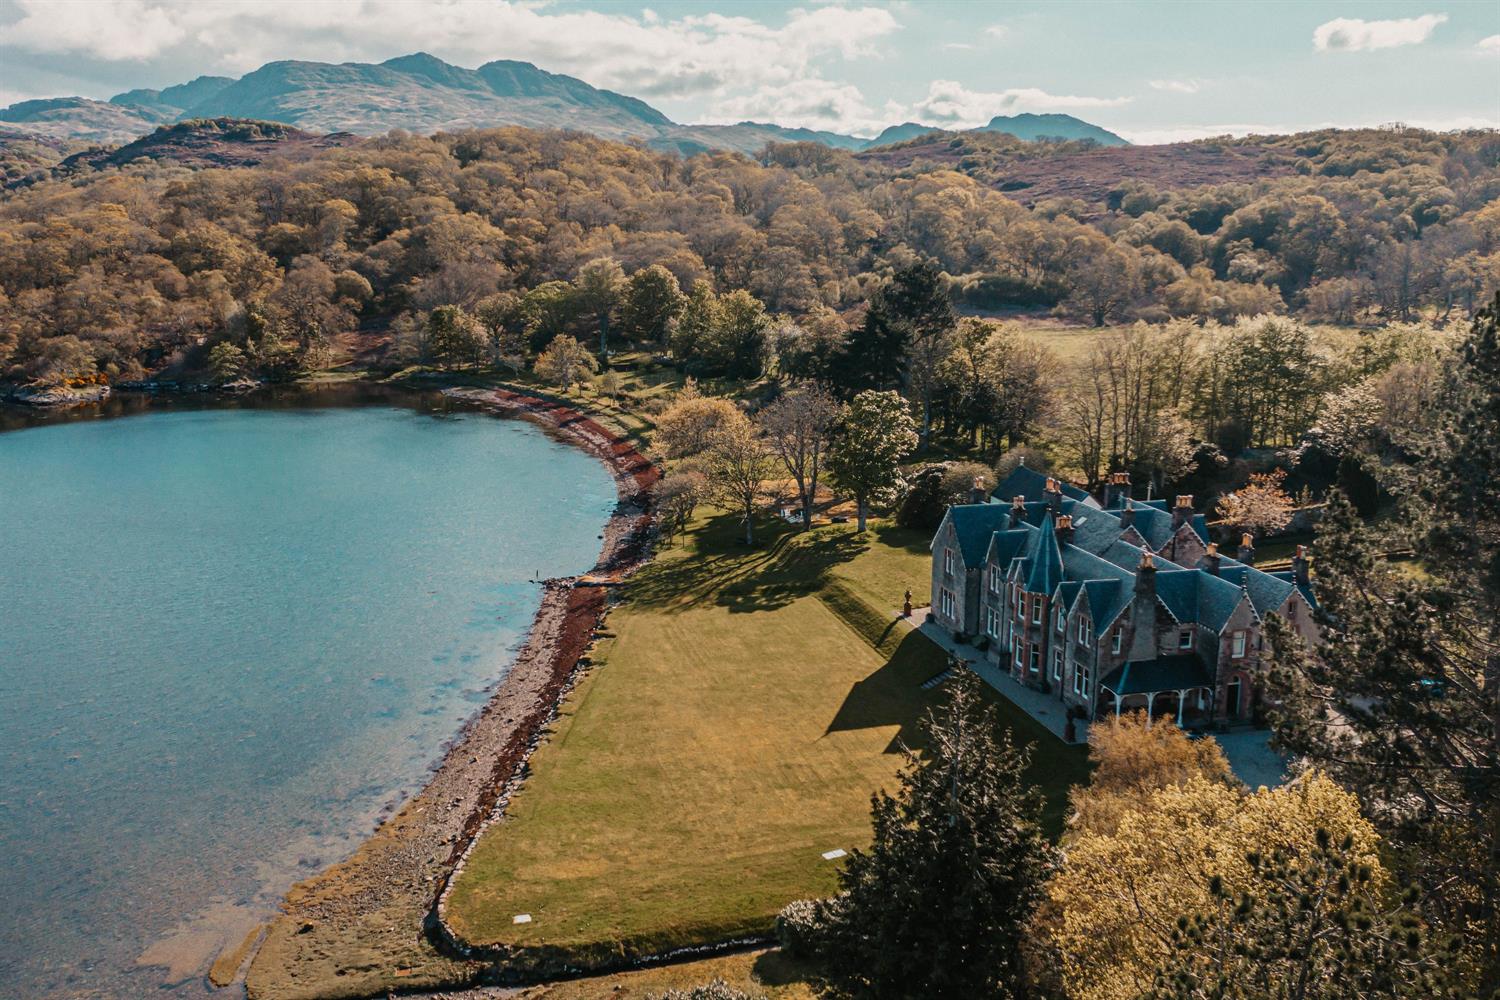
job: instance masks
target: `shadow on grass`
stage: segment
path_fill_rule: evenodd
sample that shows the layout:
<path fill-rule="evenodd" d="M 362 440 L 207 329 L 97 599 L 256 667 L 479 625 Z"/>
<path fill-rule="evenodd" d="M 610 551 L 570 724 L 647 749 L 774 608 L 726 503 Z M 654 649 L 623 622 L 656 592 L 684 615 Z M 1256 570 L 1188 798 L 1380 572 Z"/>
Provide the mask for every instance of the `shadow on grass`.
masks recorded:
<path fill-rule="evenodd" d="M 713 604 L 741 613 L 774 610 L 816 592 L 828 584 L 831 570 L 865 552 L 870 542 L 844 527 L 822 527 L 806 533 L 786 524 L 757 524 L 757 545 L 748 548 L 742 542 L 742 522 L 733 514 L 714 516 L 689 536 L 691 549 L 678 558 L 659 561 L 630 586 L 630 598 L 645 607 L 676 612 Z"/>
<path fill-rule="evenodd" d="M 946 669 L 947 660 L 945 652 L 917 632 L 908 632 L 884 664 L 873 673 L 852 685 L 842 704 L 827 728 L 825 734 L 891 726 L 899 728 L 883 752 L 898 753 L 905 749 L 921 750 L 923 744 L 921 722 L 931 706 L 938 702 L 937 692 L 921 691 L 920 684 Z"/>
<path fill-rule="evenodd" d="M 752 974 L 758 983 L 767 986 L 784 986 L 804 983 L 810 985 L 816 984 L 817 969 L 813 963 L 794 958 L 786 954 L 778 947 L 764 952 L 757 957 L 752 966 Z"/>

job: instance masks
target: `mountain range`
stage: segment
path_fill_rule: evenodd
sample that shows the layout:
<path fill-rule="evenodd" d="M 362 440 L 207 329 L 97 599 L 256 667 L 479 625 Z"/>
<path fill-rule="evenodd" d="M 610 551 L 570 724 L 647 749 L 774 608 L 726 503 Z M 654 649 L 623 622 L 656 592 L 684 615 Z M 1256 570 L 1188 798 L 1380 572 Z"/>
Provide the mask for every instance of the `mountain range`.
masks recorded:
<path fill-rule="evenodd" d="M 612 139 L 641 139 L 651 147 L 689 154 L 717 148 L 755 154 L 769 141 L 812 141 L 840 149 L 859 150 L 910 140 L 941 129 L 912 122 L 891 126 L 873 139 L 751 121 L 730 125 L 678 124 L 642 100 L 594 87 L 572 76 L 547 72 L 528 62 L 497 60 L 472 69 L 454 66 L 424 52 L 378 63 L 271 62 L 237 79 L 207 75 L 166 89 L 133 89 L 104 101 L 73 97 L 23 101 L 0 110 L 0 122 L 33 135 L 114 145 L 127 142 L 164 124 L 204 118 L 253 119 L 286 124 L 311 132 L 371 135 L 397 128 L 420 133 L 507 125 L 573 129 Z M 1068 114 L 1024 114 L 992 118 L 981 130 L 1007 133 L 1030 142 L 1039 138 L 1090 139 L 1102 145 L 1128 145 L 1121 137 Z"/>

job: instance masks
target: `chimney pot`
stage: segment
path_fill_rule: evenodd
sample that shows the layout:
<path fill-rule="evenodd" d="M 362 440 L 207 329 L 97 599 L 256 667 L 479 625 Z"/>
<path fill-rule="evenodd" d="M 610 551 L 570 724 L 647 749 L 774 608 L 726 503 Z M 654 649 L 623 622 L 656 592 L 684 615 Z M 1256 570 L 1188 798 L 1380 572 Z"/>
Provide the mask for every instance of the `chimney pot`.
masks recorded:
<path fill-rule="evenodd" d="M 1204 558 L 1205 568 L 1207 571 L 1216 576 L 1220 575 L 1221 563 L 1221 557 L 1217 543 L 1210 542 L 1206 547 Z"/>

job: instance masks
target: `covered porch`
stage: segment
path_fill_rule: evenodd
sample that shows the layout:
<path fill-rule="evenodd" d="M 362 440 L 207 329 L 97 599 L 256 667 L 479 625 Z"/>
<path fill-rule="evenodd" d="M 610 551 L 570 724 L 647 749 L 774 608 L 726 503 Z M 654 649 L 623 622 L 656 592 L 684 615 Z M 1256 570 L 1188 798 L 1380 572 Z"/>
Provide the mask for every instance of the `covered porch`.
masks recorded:
<path fill-rule="evenodd" d="M 1100 697 L 1094 715 L 1111 712 L 1116 717 L 1127 711 L 1145 711 L 1149 719 L 1170 718 L 1182 729 L 1208 724 L 1214 703 L 1213 684 L 1206 667 L 1196 654 L 1185 654 L 1140 661 L 1129 661 L 1109 673 L 1100 681 Z"/>

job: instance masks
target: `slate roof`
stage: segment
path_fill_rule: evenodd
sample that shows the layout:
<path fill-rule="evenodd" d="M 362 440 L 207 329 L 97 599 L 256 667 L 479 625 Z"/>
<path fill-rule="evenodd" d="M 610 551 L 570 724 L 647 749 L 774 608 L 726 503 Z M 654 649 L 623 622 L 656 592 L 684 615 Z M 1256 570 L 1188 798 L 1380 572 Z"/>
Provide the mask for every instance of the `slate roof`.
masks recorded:
<path fill-rule="evenodd" d="M 1205 665 L 1197 654 L 1179 654 L 1142 661 L 1129 661 L 1112 671 L 1100 681 L 1100 686 L 1120 696 L 1213 686 Z"/>
<path fill-rule="evenodd" d="M 955 505 L 948 508 L 947 517 L 954 527 L 963 561 L 967 568 L 976 568 L 982 565 L 992 534 L 1008 527 L 1008 507 L 1003 504 L 981 504 Z"/>
<path fill-rule="evenodd" d="M 1057 532 L 1053 511 L 1041 497 L 1047 478 L 1022 466 L 1005 479 L 988 503 L 954 506 L 949 509 L 967 567 L 976 567 L 988 559 L 1008 571 L 1018 568 L 1028 591 L 1053 594 L 1061 587 L 1065 605 L 1071 609 L 1082 594 L 1087 596 L 1097 635 L 1102 635 L 1134 594 L 1135 574 L 1147 550 L 1124 540 L 1119 508 L 1107 510 L 1065 483 L 1061 511 L 1073 518 L 1073 531 L 1066 540 Z M 1158 570 L 1156 585 L 1160 601 L 1179 622 L 1199 624 L 1221 632 L 1245 594 L 1259 617 L 1282 606 L 1294 590 L 1300 590 L 1312 606 L 1316 607 L 1310 588 L 1300 588 L 1288 573 L 1269 574 L 1222 555 L 1217 577 L 1203 569 L 1177 565 L 1152 552 L 1151 557 Z M 1136 527 L 1149 544 L 1159 548 L 1171 538 L 1171 514 L 1164 501 L 1133 501 Z M 1007 492 L 1025 497 L 1023 523 L 1011 529 L 1011 503 L 999 501 Z M 1196 514 L 1191 524 L 1205 542 L 1208 537 L 1204 516 Z"/>
<path fill-rule="evenodd" d="M 1037 535 L 1037 541 L 1025 589 L 1030 592 L 1051 595 L 1063 578 L 1062 557 L 1056 537 L 1054 519 L 1049 515 L 1045 516 Z"/>
<path fill-rule="evenodd" d="M 1157 596 L 1179 623 L 1194 622 L 1208 626 L 1216 632 L 1221 632 L 1244 595 L 1242 588 L 1207 572 L 1195 569 L 1158 570 L 1156 581 Z"/>
<path fill-rule="evenodd" d="M 1045 487 L 1048 476 L 1021 465 L 996 486 L 991 495 L 997 501 L 1008 503 L 1018 496 L 1022 496 L 1029 502 L 1041 502 L 1045 500 Z M 1059 480 L 1060 487 L 1065 498 L 1097 508 L 1098 504 L 1090 494 L 1072 484 Z"/>

